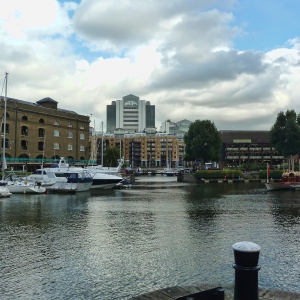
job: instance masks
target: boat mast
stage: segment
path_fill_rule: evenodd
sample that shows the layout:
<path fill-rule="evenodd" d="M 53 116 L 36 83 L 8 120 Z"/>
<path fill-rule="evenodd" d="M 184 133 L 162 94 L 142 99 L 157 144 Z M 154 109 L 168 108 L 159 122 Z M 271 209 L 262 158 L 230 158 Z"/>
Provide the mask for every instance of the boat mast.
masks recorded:
<path fill-rule="evenodd" d="M 43 170 L 44 155 L 45 147 L 45 141 L 46 135 L 45 133 L 44 140 L 43 148 L 42 161 L 42 166 L 41 166 Z"/>
<path fill-rule="evenodd" d="M 2 153 L 2 179 L 3 181 L 5 176 L 6 162 L 5 156 L 6 138 L 6 112 L 7 94 L 7 82 L 8 74 L 9 73 L 5 72 L 5 87 L 4 104 L 4 109 L 3 124 L 3 128 Z"/>
<path fill-rule="evenodd" d="M 103 168 L 103 121 L 101 122 L 102 124 L 102 131 L 101 146 L 101 164 Z"/>

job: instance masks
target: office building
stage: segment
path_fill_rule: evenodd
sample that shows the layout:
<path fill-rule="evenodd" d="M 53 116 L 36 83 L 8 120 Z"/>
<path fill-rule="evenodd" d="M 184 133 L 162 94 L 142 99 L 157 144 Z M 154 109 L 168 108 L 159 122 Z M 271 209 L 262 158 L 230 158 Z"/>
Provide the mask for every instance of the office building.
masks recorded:
<path fill-rule="evenodd" d="M 111 105 L 107 105 L 107 122 L 106 131 L 109 133 L 114 133 L 114 130 L 121 129 L 129 133 L 138 132 L 142 132 L 146 128 L 155 128 L 155 105 L 150 105 L 150 101 L 140 100 L 137 96 L 130 94 L 131 95 L 124 96 L 122 100 L 118 100 L 112 101 Z"/>

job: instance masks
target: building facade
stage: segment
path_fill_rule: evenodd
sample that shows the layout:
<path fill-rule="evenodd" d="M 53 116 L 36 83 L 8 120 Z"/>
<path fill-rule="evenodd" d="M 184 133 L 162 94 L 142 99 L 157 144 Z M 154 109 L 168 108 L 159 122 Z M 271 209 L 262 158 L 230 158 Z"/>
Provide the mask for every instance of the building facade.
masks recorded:
<path fill-rule="evenodd" d="M 279 154 L 272 145 L 270 141 L 269 135 L 269 131 L 247 131 L 221 130 L 220 132 L 222 137 L 223 147 L 222 145 L 221 164 L 224 167 L 235 166 L 239 166 L 244 163 L 268 163 L 272 165 L 278 165 L 283 163 L 284 157 Z"/>
<path fill-rule="evenodd" d="M 118 147 L 120 150 L 120 156 L 124 156 L 124 158 L 126 165 L 132 168 L 143 167 L 151 169 L 152 168 L 161 168 L 165 167 L 174 168 L 180 167 L 184 165 L 183 159 L 184 157 L 184 143 L 174 135 L 170 135 L 163 133 L 148 134 L 145 132 L 141 133 L 124 134 L 123 136 L 116 137 L 114 134 L 105 134 L 103 137 L 103 152 L 102 149 L 102 136 L 91 137 L 91 149 L 96 148 L 97 156 L 97 163 L 101 165 L 102 159 L 101 155 L 105 152 L 108 147 Z"/>
<path fill-rule="evenodd" d="M 155 127 L 155 105 L 150 105 L 150 101 L 141 100 L 136 96 L 131 94 L 126 96 L 125 96 L 120 100 L 112 101 L 111 105 L 107 105 L 107 125 L 106 129 L 108 133 L 113 133 L 117 129 L 123 129 L 128 132 L 141 132 L 147 127 Z"/>
<path fill-rule="evenodd" d="M 9 161 L 11 160 L 26 159 L 29 163 L 35 159 L 50 159 L 62 157 L 66 157 L 70 160 L 88 160 L 90 152 L 89 145 L 89 126 L 90 120 L 88 116 L 80 115 L 72 111 L 57 108 L 57 102 L 49 97 L 33 103 L 15 99 L 7 98 L 6 121 L 6 145 L 5 154 Z M 1 98 L 0 112 L 3 116 L 4 110 L 4 98 Z M 1 128 L 3 134 L 4 128 L 3 119 Z"/>

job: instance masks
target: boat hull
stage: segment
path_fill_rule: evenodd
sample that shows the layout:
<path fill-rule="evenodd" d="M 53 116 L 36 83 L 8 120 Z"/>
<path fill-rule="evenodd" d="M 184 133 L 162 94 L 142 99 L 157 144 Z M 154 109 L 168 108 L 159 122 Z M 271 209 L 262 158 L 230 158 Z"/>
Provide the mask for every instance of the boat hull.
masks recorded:
<path fill-rule="evenodd" d="M 11 196 L 13 194 L 7 189 L 9 188 L 4 187 L 0 187 L 0 198 L 6 198 Z"/>
<path fill-rule="evenodd" d="M 51 192 L 62 193 L 71 193 L 88 191 L 91 188 L 92 182 L 73 183 L 63 182 L 56 182 L 56 183 L 48 187 L 47 186 L 47 191 Z"/>
<path fill-rule="evenodd" d="M 41 194 L 46 192 L 46 188 L 41 186 L 37 186 L 28 184 L 17 184 L 11 183 L 13 184 L 8 184 L 8 190 L 13 194 Z"/>
<path fill-rule="evenodd" d="M 268 191 L 278 190 L 295 189 L 297 185 L 299 189 L 300 188 L 300 184 L 294 184 L 287 182 L 268 182 L 270 183 L 265 183 L 265 185 Z"/>

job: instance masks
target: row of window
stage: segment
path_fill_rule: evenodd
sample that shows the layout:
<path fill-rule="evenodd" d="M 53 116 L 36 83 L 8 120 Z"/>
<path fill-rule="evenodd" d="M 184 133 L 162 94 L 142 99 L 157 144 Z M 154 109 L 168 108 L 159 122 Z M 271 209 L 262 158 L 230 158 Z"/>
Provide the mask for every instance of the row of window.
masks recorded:
<path fill-rule="evenodd" d="M 24 121 L 28 121 L 28 117 L 25 115 L 21 117 L 21 120 Z M 43 118 L 41 118 L 39 119 L 39 123 L 40 123 L 44 124 L 45 122 Z M 59 126 L 60 125 L 58 121 L 54 121 L 54 125 L 57 126 Z M 68 127 L 72 128 L 74 126 L 72 125 L 74 124 L 70 123 L 69 122 Z M 6 118 L 9 118 L 10 116 L 7 112 L 6 114 Z M 80 129 L 84 129 L 84 126 L 82 125 L 81 124 Z"/>
<path fill-rule="evenodd" d="M 21 142 L 21 149 L 24 150 L 28 150 L 28 142 L 29 141 L 23 140 Z M 44 151 L 44 142 L 38 142 L 38 150 L 40 151 Z M 10 148 L 11 150 L 12 143 L 7 140 L 6 141 L 5 148 L 9 150 Z M 58 143 L 54 143 L 54 148 L 52 149 L 59 150 L 60 148 L 60 144 Z M 67 150 L 73 150 L 73 145 L 68 143 Z M 85 146 L 81 145 L 79 149 L 81 151 L 85 151 Z M 3 142 L 2 140 L 1 147 L 2 149 Z"/>
<path fill-rule="evenodd" d="M 28 127 L 26 126 L 22 126 L 21 129 L 21 135 L 24 136 L 28 136 Z M 45 129 L 41 128 L 39 128 L 38 131 L 38 137 L 44 137 L 45 135 Z M 59 130 L 54 130 L 54 136 L 59 137 L 60 135 L 60 134 Z M 83 140 L 85 139 L 85 134 L 81 133 L 80 135 L 80 139 Z M 73 134 L 72 132 L 68 132 L 68 138 L 73 138 Z M 6 124 L 6 133 L 9 134 L 9 124 Z M 2 134 L 4 129 L 2 125 Z"/>

